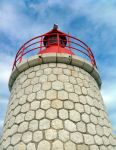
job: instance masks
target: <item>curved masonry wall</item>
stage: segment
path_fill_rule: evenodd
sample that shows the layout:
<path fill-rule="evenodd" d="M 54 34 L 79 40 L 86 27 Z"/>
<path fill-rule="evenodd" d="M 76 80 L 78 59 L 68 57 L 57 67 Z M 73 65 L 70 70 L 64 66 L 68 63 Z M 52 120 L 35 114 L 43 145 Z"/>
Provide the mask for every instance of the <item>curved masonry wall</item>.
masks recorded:
<path fill-rule="evenodd" d="M 3 135 L 1 139 L 1 150 L 116 150 L 116 141 L 112 134 L 111 124 L 108 119 L 107 113 L 105 111 L 104 105 L 101 94 L 100 95 L 99 87 L 101 84 L 98 72 L 88 63 L 81 59 L 75 56 L 63 55 L 49 54 L 45 54 L 40 56 L 38 61 L 38 56 L 33 57 L 21 64 L 13 71 L 9 82 L 9 86 L 11 90 L 11 94 L 7 112 L 6 117 L 4 124 Z"/>

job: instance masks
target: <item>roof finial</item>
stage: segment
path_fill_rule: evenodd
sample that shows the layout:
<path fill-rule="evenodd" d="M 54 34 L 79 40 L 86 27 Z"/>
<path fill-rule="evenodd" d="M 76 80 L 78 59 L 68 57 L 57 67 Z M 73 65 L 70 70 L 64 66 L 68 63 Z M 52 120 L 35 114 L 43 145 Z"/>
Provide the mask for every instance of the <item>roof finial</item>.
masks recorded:
<path fill-rule="evenodd" d="M 53 29 L 56 30 L 58 29 L 58 24 L 54 24 Z"/>

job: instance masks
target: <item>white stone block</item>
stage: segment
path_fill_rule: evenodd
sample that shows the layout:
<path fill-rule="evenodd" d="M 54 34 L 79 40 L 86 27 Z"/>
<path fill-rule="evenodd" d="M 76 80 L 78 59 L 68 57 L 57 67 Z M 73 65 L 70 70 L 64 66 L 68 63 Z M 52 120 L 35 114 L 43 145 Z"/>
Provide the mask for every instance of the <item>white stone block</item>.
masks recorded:
<path fill-rule="evenodd" d="M 69 114 L 70 120 L 71 120 L 75 122 L 81 121 L 80 120 L 80 113 L 74 110 L 70 110 Z"/>
<path fill-rule="evenodd" d="M 32 132 L 28 131 L 24 133 L 23 133 L 22 137 L 22 141 L 25 143 L 29 143 L 32 139 Z"/>
<path fill-rule="evenodd" d="M 41 55 L 36 55 L 31 57 L 28 59 L 29 68 L 30 67 L 32 67 L 37 65 L 42 64 L 42 60 Z"/>
<path fill-rule="evenodd" d="M 37 150 L 50 150 L 51 149 L 50 142 L 46 141 L 47 140 L 42 140 L 38 145 L 38 146 Z"/>
<path fill-rule="evenodd" d="M 48 140 L 52 140 L 56 139 L 57 135 L 57 131 L 53 129 L 49 129 L 45 131 L 45 138 Z"/>
<path fill-rule="evenodd" d="M 49 119 L 53 119 L 57 118 L 57 110 L 52 108 L 51 108 L 47 110 L 46 113 L 46 117 Z"/>
<path fill-rule="evenodd" d="M 69 132 L 63 129 L 64 130 L 59 130 L 58 134 L 59 138 L 62 142 L 67 142 L 69 139 Z"/>
<path fill-rule="evenodd" d="M 17 68 L 19 72 L 22 72 L 29 68 L 29 65 L 27 60 L 23 60 L 22 62 L 17 65 Z"/>
<path fill-rule="evenodd" d="M 66 130 L 70 131 L 71 132 L 77 131 L 76 130 L 76 126 L 73 122 L 69 120 L 65 120 L 64 125 Z"/>
<path fill-rule="evenodd" d="M 67 142 L 66 142 L 64 146 L 66 150 L 76 150 L 76 144 L 72 143 L 74 142 L 69 141 Z"/>
<path fill-rule="evenodd" d="M 29 124 L 29 130 L 33 132 L 34 131 L 38 129 L 38 121 L 36 120 L 32 120 Z"/>
<path fill-rule="evenodd" d="M 63 88 L 63 83 L 59 81 L 55 81 L 53 82 L 52 83 L 52 88 L 55 90 L 63 90 L 64 86 Z"/>
<path fill-rule="evenodd" d="M 63 143 L 61 141 L 57 140 L 53 142 L 52 146 L 52 150 L 63 150 Z"/>
<path fill-rule="evenodd" d="M 77 143 L 75 144 L 83 143 L 83 137 L 81 133 L 79 132 L 73 132 L 75 133 L 71 133 L 70 139 L 71 137 L 72 142 Z"/>
<path fill-rule="evenodd" d="M 46 64 L 47 63 L 55 63 L 56 61 L 56 53 L 46 53 L 41 55 L 42 59 L 42 62 Z"/>
<path fill-rule="evenodd" d="M 55 129 L 62 129 L 63 128 L 63 124 L 62 120 L 58 119 L 54 119 L 52 122 L 52 127 Z"/>
<path fill-rule="evenodd" d="M 34 142 L 38 142 L 42 140 L 43 139 L 43 135 L 42 131 L 35 131 L 33 134 L 33 140 Z"/>
<path fill-rule="evenodd" d="M 14 134 L 11 139 L 11 144 L 14 145 L 18 143 L 21 139 L 21 134 L 17 133 L 18 134 Z"/>
<path fill-rule="evenodd" d="M 72 65 L 83 68 L 84 63 L 84 59 L 81 58 L 75 55 L 72 55 L 72 59 L 71 64 Z"/>
<path fill-rule="evenodd" d="M 36 112 L 36 119 L 40 119 L 39 120 L 45 117 L 45 111 L 41 109 L 38 109 Z"/>
<path fill-rule="evenodd" d="M 60 63 L 70 64 L 71 62 L 72 56 L 70 54 L 62 53 L 57 53 L 57 62 Z"/>
<path fill-rule="evenodd" d="M 94 144 L 94 140 L 93 136 L 92 136 L 88 134 L 84 134 L 84 140 L 85 144 L 89 145 Z"/>
<path fill-rule="evenodd" d="M 40 120 L 39 126 L 40 130 L 42 130 L 50 128 L 50 121 L 47 119 L 44 119 Z"/>

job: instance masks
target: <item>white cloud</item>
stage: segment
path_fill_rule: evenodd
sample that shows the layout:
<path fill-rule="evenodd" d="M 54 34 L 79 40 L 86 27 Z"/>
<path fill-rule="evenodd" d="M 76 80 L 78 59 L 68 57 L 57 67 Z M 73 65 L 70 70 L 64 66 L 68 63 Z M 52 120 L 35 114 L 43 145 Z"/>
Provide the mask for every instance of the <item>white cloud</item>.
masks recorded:
<path fill-rule="evenodd" d="M 14 58 L 10 56 L 9 56 L 6 54 L 0 53 L 0 59 L 1 57 L 0 66 L 0 71 L 1 69 L 0 76 L 0 83 L 2 83 L 7 84 L 8 82 L 11 71 L 11 69 L 13 62 Z"/>
<path fill-rule="evenodd" d="M 104 101 L 106 105 L 106 106 L 110 108 L 111 107 L 115 107 L 114 104 L 116 101 L 116 84 L 114 84 L 114 82 L 116 83 L 116 81 L 113 81 L 113 84 L 112 82 L 108 81 L 106 82 L 108 83 L 104 83 L 104 86 L 102 88 L 102 93 L 104 100 Z"/>
<path fill-rule="evenodd" d="M 1 32 L 6 33 L 11 40 L 13 39 L 23 41 L 27 40 L 27 38 L 31 37 L 33 35 L 41 34 L 43 30 L 45 32 L 47 25 L 43 25 L 40 21 L 38 26 L 38 22 L 33 20 L 33 17 L 31 20 L 29 16 L 25 14 L 23 9 L 22 8 L 26 9 L 24 3 L 22 3 L 16 2 L 18 3 L 13 5 L 11 2 L 5 2 L 0 5 L 0 21 L 1 19 L 0 27 L 0 31 L 3 31 Z"/>
<path fill-rule="evenodd" d="M 69 8 L 73 9 L 72 10 L 73 15 L 74 17 L 74 14 L 78 16 L 81 15 L 81 16 L 83 15 L 87 17 L 88 19 L 89 20 L 93 22 L 97 25 L 102 25 L 100 24 L 106 25 L 110 27 L 114 27 L 113 29 L 115 28 L 116 24 L 116 5 L 114 5 L 115 1 L 114 2 L 112 1 L 102 1 L 104 0 L 98 1 L 88 0 L 84 1 L 80 0 L 74 0 L 73 3 L 70 3 Z"/>
<path fill-rule="evenodd" d="M 4 121 L 2 120 L 0 120 L 0 138 L 2 134 L 2 130 Z"/>

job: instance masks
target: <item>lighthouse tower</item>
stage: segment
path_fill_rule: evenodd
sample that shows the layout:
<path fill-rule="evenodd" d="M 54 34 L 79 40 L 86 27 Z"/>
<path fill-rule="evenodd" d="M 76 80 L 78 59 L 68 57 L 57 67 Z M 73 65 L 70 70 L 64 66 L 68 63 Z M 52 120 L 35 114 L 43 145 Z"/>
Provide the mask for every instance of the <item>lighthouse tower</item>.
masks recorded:
<path fill-rule="evenodd" d="M 9 88 L 11 93 L 3 129 L 3 134 L 0 141 L 0 150 L 116 150 L 116 139 L 113 137 L 111 125 L 108 118 L 100 91 L 101 81 L 93 54 L 90 48 L 83 42 L 77 38 L 71 36 L 58 30 L 58 26 L 55 24 L 52 30 L 40 36 L 35 37 L 24 44 L 19 50 L 16 55 L 11 75 L 9 81 Z"/>

